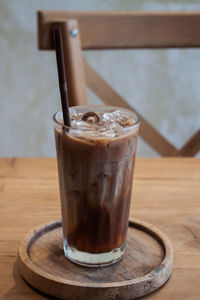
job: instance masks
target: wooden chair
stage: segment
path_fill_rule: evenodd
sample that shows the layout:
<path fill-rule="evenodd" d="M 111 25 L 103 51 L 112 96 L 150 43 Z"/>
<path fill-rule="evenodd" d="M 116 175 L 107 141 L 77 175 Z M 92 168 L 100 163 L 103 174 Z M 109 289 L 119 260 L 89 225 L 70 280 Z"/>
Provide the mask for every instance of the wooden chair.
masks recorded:
<path fill-rule="evenodd" d="M 109 49 L 142 48 L 200 47 L 200 12 L 183 12 L 179 13 L 175 12 L 150 13 L 138 12 L 81 12 L 59 11 L 38 11 L 38 39 L 39 49 L 46 50 L 53 50 L 51 35 L 51 30 L 53 26 L 60 26 L 62 33 L 67 78 L 70 105 L 80 105 L 87 104 L 86 91 L 86 84 L 108 105 L 114 105 L 132 109 L 120 95 L 82 58 L 81 49 Z M 200 149 L 200 129 L 193 135 L 183 147 L 177 149 L 168 141 L 152 126 L 139 113 L 141 120 L 140 136 L 154 149 L 163 156 L 194 156 Z"/>

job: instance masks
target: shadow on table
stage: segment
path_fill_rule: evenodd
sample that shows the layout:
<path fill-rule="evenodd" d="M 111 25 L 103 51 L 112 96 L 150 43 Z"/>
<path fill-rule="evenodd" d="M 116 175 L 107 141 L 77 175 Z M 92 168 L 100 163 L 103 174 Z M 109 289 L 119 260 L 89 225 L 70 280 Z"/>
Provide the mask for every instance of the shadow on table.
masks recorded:
<path fill-rule="evenodd" d="M 48 295 L 47 295 L 39 291 L 34 288 L 24 280 L 21 276 L 19 272 L 18 266 L 18 262 L 17 259 L 13 267 L 13 276 L 15 283 L 15 285 L 11 288 L 9 289 L 7 293 L 3 295 L 3 298 L 4 300 L 9 299 L 21 299 L 19 300 L 28 299 L 32 299 L 30 300 L 36 299 L 38 300 L 47 299 L 51 300 L 56 299 L 54 300 L 59 299 Z"/>

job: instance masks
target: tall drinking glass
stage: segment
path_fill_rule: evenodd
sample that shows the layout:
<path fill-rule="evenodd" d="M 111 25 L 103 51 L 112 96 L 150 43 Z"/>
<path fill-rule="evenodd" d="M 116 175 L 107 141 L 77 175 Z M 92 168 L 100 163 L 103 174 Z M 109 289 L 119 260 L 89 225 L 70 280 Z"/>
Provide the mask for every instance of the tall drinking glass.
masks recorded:
<path fill-rule="evenodd" d="M 124 253 L 126 241 L 130 207 L 135 159 L 139 126 L 140 125 L 138 116 L 133 112 L 122 108 L 106 106 L 94 106 L 79 106 L 70 108 L 71 128 L 63 126 L 62 115 L 61 111 L 54 115 L 54 126 L 58 168 L 64 247 L 64 254 L 72 261 L 79 264 L 87 266 L 92 266 L 107 265 L 119 260 Z"/>

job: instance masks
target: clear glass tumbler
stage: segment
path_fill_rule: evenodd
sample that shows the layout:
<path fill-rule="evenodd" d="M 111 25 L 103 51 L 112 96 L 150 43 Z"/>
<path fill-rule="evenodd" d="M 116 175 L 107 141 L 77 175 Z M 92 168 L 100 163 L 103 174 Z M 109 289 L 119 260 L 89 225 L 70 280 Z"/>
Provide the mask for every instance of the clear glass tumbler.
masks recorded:
<path fill-rule="evenodd" d="M 89 105 L 87 106 L 79 106 L 70 108 L 70 116 L 74 113 L 85 113 L 91 111 L 97 113 L 103 113 L 115 110 L 131 115 L 134 120 L 133 124 L 121 129 L 120 133 L 113 137 L 89 135 L 89 132 L 85 133 L 78 129 L 74 129 L 64 126 L 62 122 L 62 113 L 59 112 L 54 115 L 54 126 L 58 168 L 63 232 L 64 248 L 64 252 L 67 258 L 76 263 L 87 266 L 94 266 L 107 265 L 118 261 L 124 253 L 125 249 L 130 207 L 137 141 L 140 122 L 138 116 L 133 112 L 122 108 L 106 106 L 97 106 Z"/>

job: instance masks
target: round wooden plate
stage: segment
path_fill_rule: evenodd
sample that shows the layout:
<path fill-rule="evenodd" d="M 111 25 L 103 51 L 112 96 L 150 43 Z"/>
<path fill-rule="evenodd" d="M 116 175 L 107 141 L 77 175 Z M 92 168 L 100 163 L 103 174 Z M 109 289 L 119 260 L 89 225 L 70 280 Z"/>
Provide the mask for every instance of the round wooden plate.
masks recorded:
<path fill-rule="evenodd" d="M 22 276 L 27 282 L 37 289 L 48 294 L 62 299 L 77 300 L 91 299 L 95 300 L 104 299 L 134 299 L 147 294 L 157 289 L 165 283 L 171 275 L 173 259 L 173 252 L 171 244 L 165 235 L 159 230 L 148 224 L 139 221 L 129 222 L 128 236 L 126 252 L 122 260 L 110 266 L 94 268 L 84 267 L 74 264 L 65 257 L 63 252 L 62 237 L 62 226 L 61 221 L 55 221 L 35 229 L 28 233 L 22 241 L 19 250 L 19 269 Z"/>

